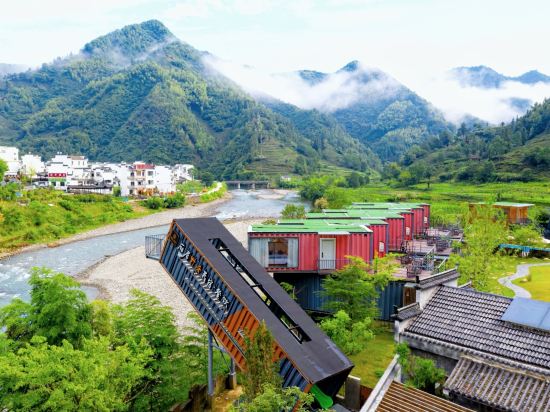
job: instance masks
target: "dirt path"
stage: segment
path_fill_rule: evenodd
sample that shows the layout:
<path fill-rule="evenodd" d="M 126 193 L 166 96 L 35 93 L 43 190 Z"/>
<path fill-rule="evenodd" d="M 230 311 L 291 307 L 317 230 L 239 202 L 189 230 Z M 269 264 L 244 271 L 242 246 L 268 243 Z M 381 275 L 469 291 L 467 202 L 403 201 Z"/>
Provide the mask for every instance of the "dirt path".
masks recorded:
<path fill-rule="evenodd" d="M 531 293 L 525 289 L 517 285 L 512 283 L 512 281 L 527 276 L 529 273 L 529 268 L 536 266 L 546 266 L 550 265 L 550 263 L 543 263 L 539 264 L 521 264 L 517 266 L 515 274 L 498 279 L 499 283 L 508 288 L 514 291 L 516 297 L 531 298 Z"/>

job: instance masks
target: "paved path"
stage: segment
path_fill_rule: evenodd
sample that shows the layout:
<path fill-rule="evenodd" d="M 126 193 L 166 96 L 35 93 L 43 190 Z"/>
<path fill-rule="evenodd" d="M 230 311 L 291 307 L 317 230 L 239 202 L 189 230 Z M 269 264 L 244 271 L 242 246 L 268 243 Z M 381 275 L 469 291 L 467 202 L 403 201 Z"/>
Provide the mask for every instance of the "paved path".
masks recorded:
<path fill-rule="evenodd" d="M 519 286 L 512 283 L 513 280 L 527 276 L 529 273 L 529 268 L 535 266 L 545 266 L 550 265 L 550 263 L 544 263 L 542 264 L 523 264 L 517 265 L 516 273 L 515 274 L 498 279 L 499 283 L 510 289 L 514 291 L 516 297 L 531 298 L 531 294 L 525 289 Z"/>

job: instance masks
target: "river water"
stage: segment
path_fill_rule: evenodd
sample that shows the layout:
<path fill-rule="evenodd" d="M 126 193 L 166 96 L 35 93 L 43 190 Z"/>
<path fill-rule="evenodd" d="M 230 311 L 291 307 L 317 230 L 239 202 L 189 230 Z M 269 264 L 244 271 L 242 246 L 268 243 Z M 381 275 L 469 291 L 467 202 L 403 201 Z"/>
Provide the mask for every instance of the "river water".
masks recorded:
<path fill-rule="evenodd" d="M 168 226 L 161 226 L 121 233 L 102 236 L 71 243 L 53 248 L 47 248 L 26 252 L 0 260 L 0 307 L 7 304 L 15 297 L 19 297 L 25 300 L 29 300 L 29 289 L 28 281 L 32 267 L 45 267 L 71 275 L 76 275 L 108 256 L 112 256 L 144 244 L 144 236 L 153 234 L 166 233 Z M 237 218 L 271 217 L 278 216 L 283 207 L 288 203 L 301 203 L 297 193 L 291 192 L 283 196 L 279 196 L 272 190 L 263 190 L 253 191 L 235 190 L 230 193 L 234 196 L 230 200 L 220 205 L 215 212 L 215 216 L 222 220 Z M 89 298 L 93 299 L 98 293 L 97 289 L 90 287 L 83 287 Z"/>

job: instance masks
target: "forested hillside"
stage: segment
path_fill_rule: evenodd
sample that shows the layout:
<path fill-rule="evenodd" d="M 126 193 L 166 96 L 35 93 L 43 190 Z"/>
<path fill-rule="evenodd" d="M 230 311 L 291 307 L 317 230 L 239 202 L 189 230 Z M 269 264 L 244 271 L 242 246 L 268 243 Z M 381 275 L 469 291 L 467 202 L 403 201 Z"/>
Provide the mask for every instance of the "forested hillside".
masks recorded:
<path fill-rule="evenodd" d="M 208 73 L 202 62 L 203 53 L 178 40 L 159 21 L 149 21 L 138 25 L 128 26 L 86 44 L 80 53 L 43 65 L 39 70 L 11 75 L 0 81 L 0 144 L 14 144 L 24 151 L 32 151 L 48 158 L 59 151 L 90 156 L 91 160 L 131 161 L 139 159 L 159 163 L 192 162 L 215 173 L 219 177 L 246 177 L 278 173 L 303 172 L 304 155 L 308 160 L 309 172 L 327 163 L 361 170 L 378 165 L 376 157 L 363 144 L 356 142 L 336 127 L 328 125 L 319 133 L 315 132 L 317 120 L 306 113 L 298 124 L 252 99 L 226 78 Z"/>
<path fill-rule="evenodd" d="M 341 85 L 341 91 L 336 91 L 332 99 L 350 102 L 338 108 L 326 107 L 324 111 L 333 116 L 351 136 L 368 146 L 384 161 L 396 161 L 411 146 L 425 141 L 444 131 L 449 131 L 454 128 L 444 120 L 443 115 L 428 102 L 385 73 L 377 69 L 362 67 L 359 62 L 353 61 L 334 73 L 330 74 L 307 70 L 303 70 L 298 73 L 303 80 L 314 86 L 335 78 L 344 80 Z"/>
<path fill-rule="evenodd" d="M 445 133 L 409 150 L 402 160 L 403 165 L 408 168 L 411 180 L 436 179 L 441 181 L 458 180 L 481 182 L 496 181 L 526 181 L 550 178 L 550 98 L 540 104 L 536 104 L 523 116 L 506 125 L 495 127 L 476 127 L 471 130 L 461 127 L 457 134 Z M 386 174 L 389 178 L 395 172 L 395 167 L 386 167 Z"/>

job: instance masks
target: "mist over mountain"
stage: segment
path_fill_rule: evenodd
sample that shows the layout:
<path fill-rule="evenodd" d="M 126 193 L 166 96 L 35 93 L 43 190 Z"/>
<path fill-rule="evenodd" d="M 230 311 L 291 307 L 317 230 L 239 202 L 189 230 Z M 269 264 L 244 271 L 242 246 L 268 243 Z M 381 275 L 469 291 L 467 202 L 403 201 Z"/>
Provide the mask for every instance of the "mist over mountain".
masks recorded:
<path fill-rule="evenodd" d="M 14 64 L 0 63 L 0 78 L 1 78 L 9 74 L 19 73 L 24 71 L 28 69 L 28 66 L 23 65 L 19 64 Z"/>
<path fill-rule="evenodd" d="M 482 66 L 462 67 L 458 67 L 450 70 L 450 76 L 455 79 L 464 87 L 475 87 L 488 89 L 495 88 L 500 88 L 506 82 L 516 82 L 531 85 L 538 83 L 550 83 L 550 76 L 548 76 L 535 70 L 529 71 L 519 76 L 507 76 L 496 71 L 489 67 L 481 65 Z"/>
<path fill-rule="evenodd" d="M 389 75 L 378 69 L 365 66 L 357 61 L 352 61 L 333 73 L 326 73 L 310 70 L 303 70 L 289 73 L 263 74 L 252 68 L 233 64 L 209 56 L 204 62 L 233 80 L 258 100 L 270 106 L 274 100 L 293 105 L 305 110 L 316 110 L 336 120 L 348 134 L 369 147 L 383 160 L 397 160 L 410 145 L 418 143 L 452 127 L 436 108 Z"/>
<path fill-rule="evenodd" d="M 58 151 L 84 154 L 95 160 L 130 161 L 140 159 L 153 162 L 170 163 L 191 162 L 210 170 L 220 177 L 233 177 L 288 173 L 298 170 L 308 172 L 330 165 L 365 170 L 378 166 L 378 159 L 369 149 L 342 131 L 325 122 L 315 123 L 315 136 L 304 131 L 314 129 L 308 123 L 309 115 L 304 116 L 298 129 L 294 122 L 253 99 L 231 81 L 203 64 L 204 53 L 175 38 L 162 23 L 153 20 L 120 29 L 87 43 L 80 52 L 44 65 L 38 70 L 7 76 L 0 84 L 0 144 L 15 144 L 24 151 L 32 151 L 48 158 Z"/>

